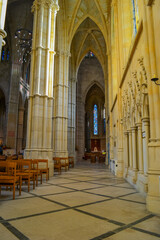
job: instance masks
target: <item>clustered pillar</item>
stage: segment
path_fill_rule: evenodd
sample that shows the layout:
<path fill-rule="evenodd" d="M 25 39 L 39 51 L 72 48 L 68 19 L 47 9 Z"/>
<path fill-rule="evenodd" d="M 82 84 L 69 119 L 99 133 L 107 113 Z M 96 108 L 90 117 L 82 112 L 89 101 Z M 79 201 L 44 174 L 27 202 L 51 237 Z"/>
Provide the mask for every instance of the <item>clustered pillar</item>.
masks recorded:
<path fill-rule="evenodd" d="M 55 31 L 55 22 L 56 16 L 58 9 L 58 0 L 35 0 L 33 4 L 32 10 L 34 14 L 33 38 L 31 58 L 31 82 L 30 87 L 29 106 L 28 115 L 27 138 L 27 144 L 25 152 L 25 157 L 33 159 L 38 158 L 44 158 L 49 160 L 50 175 L 53 175 L 53 162 L 52 158 L 53 154 L 52 143 L 52 125 L 53 103 L 53 85 L 54 63 L 54 59 L 55 51 L 54 53 Z"/>

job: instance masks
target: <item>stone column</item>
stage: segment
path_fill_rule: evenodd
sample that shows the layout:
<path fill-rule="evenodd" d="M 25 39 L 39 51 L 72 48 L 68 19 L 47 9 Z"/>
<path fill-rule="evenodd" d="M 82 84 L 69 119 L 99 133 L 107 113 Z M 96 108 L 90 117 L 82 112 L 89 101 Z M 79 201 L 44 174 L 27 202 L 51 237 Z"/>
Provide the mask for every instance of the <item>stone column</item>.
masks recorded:
<path fill-rule="evenodd" d="M 17 152 L 16 150 L 17 154 L 21 149 L 22 151 L 22 147 L 23 133 L 23 126 L 24 112 L 24 108 L 20 107 L 22 108 L 19 108 L 18 115 L 18 120 L 17 135 Z"/>
<path fill-rule="evenodd" d="M 39 159 L 41 158 L 49 160 L 50 175 L 53 175 L 53 162 L 52 157 L 53 153 L 52 146 L 52 120 L 53 98 L 53 82 L 54 62 L 54 58 L 55 26 L 56 15 L 58 10 L 58 0 L 35 0 L 33 4 L 32 10 L 34 13 L 33 40 L 32 44 L 31 63 L 31 78 L 29 102 L 28 115 L 27 138 L 27 145 L 25 151 L 25 158 Z"/>
<path fill-rule="evenodd" d="M 124 172 L 124 176 L 126 179 L 128 174 L 129 160 L 129 136 L 128 131 L 125 131 L 124 134 L 124 162 L 125 168 Z"/>
<path fill-rule="evenodd" d="M 145 38 L 146 38 L 148 42 L 148 56 L 150 67 L 148 77 L 148 89 L 149 101 L 150 123 L 150 127 L 151 131 L 149 144 L 148 145 L 149 151 L 148 174 L 148 193 L 146 201 L 147 205 L 147 209 L 153 213 L 160 214 L 160 182 L 159 178 L 160 174 L 160 163 L 159 159 L 160 153 L 160 109 L 160 94 L 159 87 L 149 80 L 154 76 L 158 74 L 159 69 L 157 68 L 158 64 L 156 60 L 154 32 L 154 17 L 152 9 L 152 3 L 155 1 L 144 1 L 144 15 L 145 17 L 144 21 L 146 28 L 146 34 Z M 155 21 L 159 21 L 156 18 Z M 145 171 L 148 169 L 146 167 Z"/>
<path fill-rule="evenodd" d="M 69 82 L 69 92 L 68 113 L 68 152 L 69 156 L 71 156 L 75 157 L 75 132 L 76 114 L 76 80 L 78 79 L 74 78 L 71 78 Z"/>
<path fill-rule="evenodd" d="M 132 147 L 133 161 L 133 183 L 136 183 L 137 177 L 137 152 L 136 137 L 136 128 L 135 126 L 131 128 L 132 130 Z"/>
<path fill-rule="evenodd" d="M 147 177 L 148 171 L 148 167 L 149 155 L 148 151 L 149 135 L 149 117 L 145 117 L 143 118 L 142 119 L 143 126 L 144 132 L 143 131 L 144 136 L 143 139 L 144 155 L 143 153 L 144 157 L 144 164 L 143 162 L 144 166 L 143 164 L 144 172 L 144 173 Z"/>
<path fill-rule="evenodd" d="M 132 170 L 133 166 L 133 160 L 132 147 L 132 130 L 130 130 L 132 129 L 128 130 L 129 136 L 129 169 Z"/>
<path fill-rule="evenodd" d="M 5 44 L 5 41 L 3 40 L 7 35 L 7 34 L 4 30 L 5 19 L 6 15 L 7 4 L 8 0 L 0 0 L 0 60 L 1 58 L 1 54 L 2 46 L 6 45 Z"/>
<path fill-rule="evenodd" d="M 57 56 L 56 63 L 57 61 L 56 68 L 56 76 L 55 74 L 56 81 L 54 85 L 54 95 L 55 99 L 54 110 L 54 122 L 53 137 L 54 135 L 53 144 L 53 152 L 54 156 L 59 157 L 68 157 L 67 141 L 68 123 L 68 79 L 69 61 L 70 53 L 66 51 L 59 51 L 61 52 L 57 52 Z"/>
<path fill-rule="evenodd" d="M 140 174 L 143 174 L 143 151 L 142 136 L 142 124 L 141 122 L 136 124 L 138 131 L 138 152 L 137 150 L 138 154 L 138 159 L 139 165 L 139 169 L 138 169 Z"/>

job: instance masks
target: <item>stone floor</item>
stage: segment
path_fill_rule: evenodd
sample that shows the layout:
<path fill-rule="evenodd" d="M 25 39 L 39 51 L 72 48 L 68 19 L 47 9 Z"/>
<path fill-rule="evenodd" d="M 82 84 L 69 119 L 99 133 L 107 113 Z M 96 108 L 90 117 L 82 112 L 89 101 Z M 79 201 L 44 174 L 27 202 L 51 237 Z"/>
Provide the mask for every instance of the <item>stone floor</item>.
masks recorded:
<path fill-rule="evenodd" d="M 93 164 L 91 165 L 79 165 L 67 172 L 62 172 L 61 176 L 57 175 L 28 193 L 27 187 L 23 186 L 22 196 L 18 197 L 18 190 L 16 193 L 16 200 L 12 200 L 12 192 L 3 190 L 0 198 L 0 240 L 12 240 L 16 239 L 25 240 L 29 239 L 34 240 L 97 240 L 101 239 L 114 240 L 143 240 L 156 240 L 160 239 L 160 218 L 148 212 L 145 206 L 145 198 L 138 193 L 134 188 L 122 179 L 117 179 L 105 166 Z"/>

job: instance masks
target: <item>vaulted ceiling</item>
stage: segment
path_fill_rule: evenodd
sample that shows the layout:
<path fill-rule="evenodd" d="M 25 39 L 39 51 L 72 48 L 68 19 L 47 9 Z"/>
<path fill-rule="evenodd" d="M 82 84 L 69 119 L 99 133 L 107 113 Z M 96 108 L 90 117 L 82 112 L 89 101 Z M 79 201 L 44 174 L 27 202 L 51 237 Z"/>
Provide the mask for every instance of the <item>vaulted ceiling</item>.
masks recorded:
<path fill-rule="evenodd" d="M 74 58 L 77 67 L 78 67 L 83 58 L 90 49 L 96 56 L 100 62 L 103 67 L 104 63 L 105 65 L 107 48 L 108 38 L 108 24 L 110 17 L 110 10 L 111 0 L 65 0 L 65 13 L 67 21 L 67 31 L 68 35 L 69 43 L 71 43 L 71 53 Z"/>

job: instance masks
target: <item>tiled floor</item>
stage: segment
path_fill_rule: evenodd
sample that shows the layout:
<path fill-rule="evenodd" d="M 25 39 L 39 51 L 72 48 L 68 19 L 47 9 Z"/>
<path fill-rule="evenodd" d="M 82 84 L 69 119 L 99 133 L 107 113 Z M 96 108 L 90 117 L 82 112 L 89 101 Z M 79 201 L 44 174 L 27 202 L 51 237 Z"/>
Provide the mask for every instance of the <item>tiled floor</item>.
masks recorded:
<path fill-rule="evenodd" d="M 2 195 L 0 198 L 0 240 L 12 240 L 16 239 L 25 240 L 90 240 L 88 239 L 97 240 L 101 239 L 116 240 L 156 240 L 160 239 L 160 217 L 155 216 L 147 211 L 145 205 L 145 198 L 138 193 L 123 179 L 118 179 L 103 165 L 83 165 L 81 164 L 70 170 L 54 177 L 40 185 L 29 193 L 27 193 L 27 187 L 23 186 L 22 196 L 18 197 L 18 190 L 16 193 L 16 200 L 12 200 L 12 192 L 8 191 L 2 191 Z"/>

